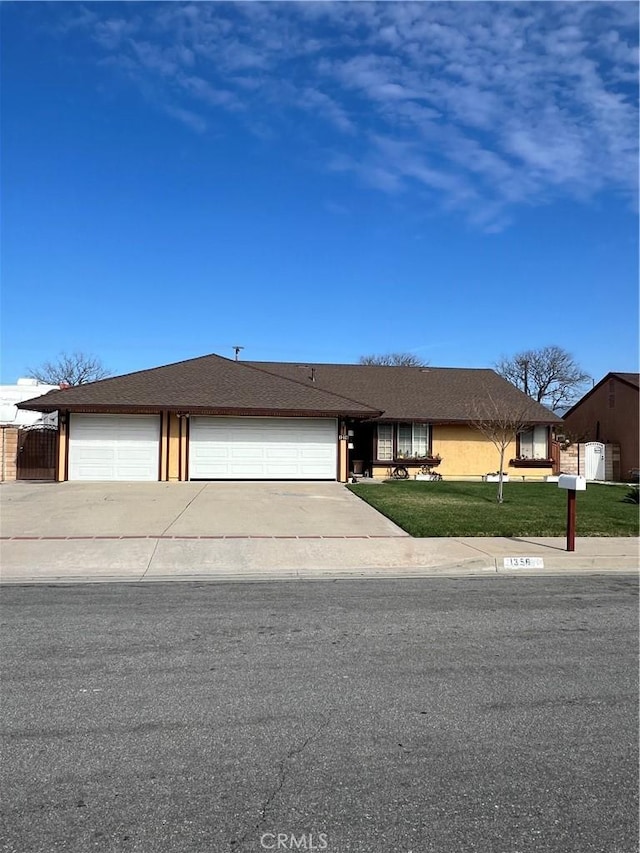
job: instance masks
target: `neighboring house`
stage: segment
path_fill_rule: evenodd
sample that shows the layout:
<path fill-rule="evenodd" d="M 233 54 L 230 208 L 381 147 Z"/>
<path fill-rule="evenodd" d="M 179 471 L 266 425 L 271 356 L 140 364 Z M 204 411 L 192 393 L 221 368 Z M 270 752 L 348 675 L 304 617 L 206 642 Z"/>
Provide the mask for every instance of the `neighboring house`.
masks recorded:
<path fill-rule="evenodd" d="M 424 465 L 437 468 L 445 476 L 480 476 L 497 469 L 499 458 L 497 450 L 472 424 L 479 405 L 489 400 L 503 412 L 520 414 L 526 409 L 528 427 L 506 451 L 513 471 L 543 475 L 553 473 L 551 430 L 562 421 L 489 369 L 409 368 L 384 366 L 242 362 L 211 355 L 57 391 L 20 404 L 23 409 L 59 410 L 58 480 L 153 480 L 268 479 L 347 480 L 356 463 L 374 476 L 387 477 L 400 465 L 415 473 Z"/>
<path fill-rule="evenodd" d="M 568 436 L 579 442 L 594 441 L 617 444 L 620 448 L 620 472 L 623 479 L 627 478 L 632 470 L 637 470 L 640 464 L 639 457 L 639 378 L 640 374 L 625 372 L 610 372 L 602 379 L 571 408 L 564 414 L 563 418 Z"/>
<path fill-rule="evenodd" d="M 0 385 L 0 426 L 14 426 L 20 428 L 39 424 L 56 426 L 57 422 L 56 412 L 44 416 L 38 410 L 19 410 L 17 404 L 26 400 L 33 402 L 33 398 L 53 390 L 60 390 L 60 386 L 43 384 L 32 378 L 18 378 L 16 385 Z"/>

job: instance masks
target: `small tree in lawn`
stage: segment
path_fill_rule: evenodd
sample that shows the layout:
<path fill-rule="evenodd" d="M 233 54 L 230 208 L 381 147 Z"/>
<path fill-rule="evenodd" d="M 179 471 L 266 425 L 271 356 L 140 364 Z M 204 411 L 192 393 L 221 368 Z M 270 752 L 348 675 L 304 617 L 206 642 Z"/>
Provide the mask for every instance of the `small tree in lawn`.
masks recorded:
<path fill-rule="evenodd" d="M 531 416 L 530 407 L 526 403 L 519 408 L 514 409 L 513 405 L 494 398 L 491 393 L 487 392 L 482 397 L 472 401 L 472 410 L 471 425 L 477 429 L 495 446 L 499 453 L 499 463 L 497 501 L 500 505 L 503 501 L 503 475 L 506 450 L 515 439 L 519 432 L 531 424 Z"/>

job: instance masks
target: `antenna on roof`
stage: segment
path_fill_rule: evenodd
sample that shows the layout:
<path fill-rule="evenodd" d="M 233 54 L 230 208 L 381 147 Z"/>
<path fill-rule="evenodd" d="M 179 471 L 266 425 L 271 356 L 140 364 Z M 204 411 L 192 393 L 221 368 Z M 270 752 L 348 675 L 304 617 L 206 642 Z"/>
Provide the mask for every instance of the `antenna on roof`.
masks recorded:
<path fill-rule="evenodd" d="M 234 350 L 235 354 L 235 360 L 238 361 L 239 352 L 245 348 L 242 346 L 233 346 L 232 349 Z"/>

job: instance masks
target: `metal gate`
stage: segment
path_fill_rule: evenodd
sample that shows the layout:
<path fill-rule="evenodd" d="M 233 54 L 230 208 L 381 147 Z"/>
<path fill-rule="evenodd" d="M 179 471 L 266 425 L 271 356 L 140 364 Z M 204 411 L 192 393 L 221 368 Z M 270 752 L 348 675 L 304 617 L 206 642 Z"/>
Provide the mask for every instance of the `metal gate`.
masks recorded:
<path fill-rule="evenodd" d="M 585 451 L 585 476 L 587 480 L 605 480 L 605 445 L 600 442 L 588 442 L 584 445 Z"/>
<path fill-rule="evenodd" d="M 56 464 L 57 428 L 52 427 L 48 428 L 39 427 L 20 429 L 18 433 L 18 440 L 16 474 L 17 480 L 55 480 Z"/>

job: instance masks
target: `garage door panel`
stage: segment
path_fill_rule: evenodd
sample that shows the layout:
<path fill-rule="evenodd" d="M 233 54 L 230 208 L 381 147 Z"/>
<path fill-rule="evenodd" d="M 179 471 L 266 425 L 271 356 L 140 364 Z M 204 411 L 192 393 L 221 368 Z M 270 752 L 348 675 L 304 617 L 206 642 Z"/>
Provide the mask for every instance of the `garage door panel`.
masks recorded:
<path fill-rule="evenodd" d="M 337 423 L 335 419 L 257 419 L 253 418 L 233 419 L 205 418 L 191 418 L 190 435 L 190 479 L 335 479 L 337 464 Z"/>
<path fill-rule="evenodd" d="M 94 462 L 98 465 L 101 461 L 108 465 L 113 457 L 113 449 L 109 447 L 104 447 L 96 446 L 95 448 L 81 447 L 77 446 L 74 451 L 76 461 L 81 464 L 90 464 Z"/>
<path fill-rule="evenodd" d="M 265 455 L 267 459 L 272 460 L 288 459 L 290 456 L 290 452 L 288 448 L 284 447 L 267 447 L 265 450 Z"/>
<path fill-rule="evenodd" d="M 300 457 L 304 459 L 309 459 L 311 458 L 316 459 L 321 458 L 326 459 L 333 458 L 333 454 L 334 448 L 327 448 L 321 447 L 313 448 L 302 446 L 298 451 Z"/>
<path fill-rule="evenodd" d="M 158 479 L 159 446 L 159 416 L 116 416 L 72 415 L 70 417 L 69 462 L 69 480 L 94 480 L 111 481 L 116 480 L 154 481 Z"/>
<path fill-rule="evenodd" d="M 119 462 L 127 464 L 126 463 L 146 462 L 148 458 L 148 448 L 144 447 L 120 447 L 116 447 L 116 457 Z"/>
<path fill-rule="evenodd" d="M 227 460 L 229 457 L 229 448 L 220 446 L 206 448 L 196 447 L 192 442 L 190 453 L 192 457 L 192 460 L 208 460 L 213 461 L 217 459 L 220 460 Z"/>
<path fill-rule="evenodd" d="M 265 453 L 265 449 L 263 446 L 251 444 L 248 444 L 243 446 L 244 445 L 235 446 L 230 449 L 230 458 L 240 460 L 238 461 L 249 460 L 263 460 Z"/>
<path fill-rule="evenodd" d="M 111 465 L 101 466 L 92 464 L 91 466 L 79 465 L 76 469 L 76 476 L 70 477 L 73 480 L 99 480 L 106 481 L 111 479 Z"/>

